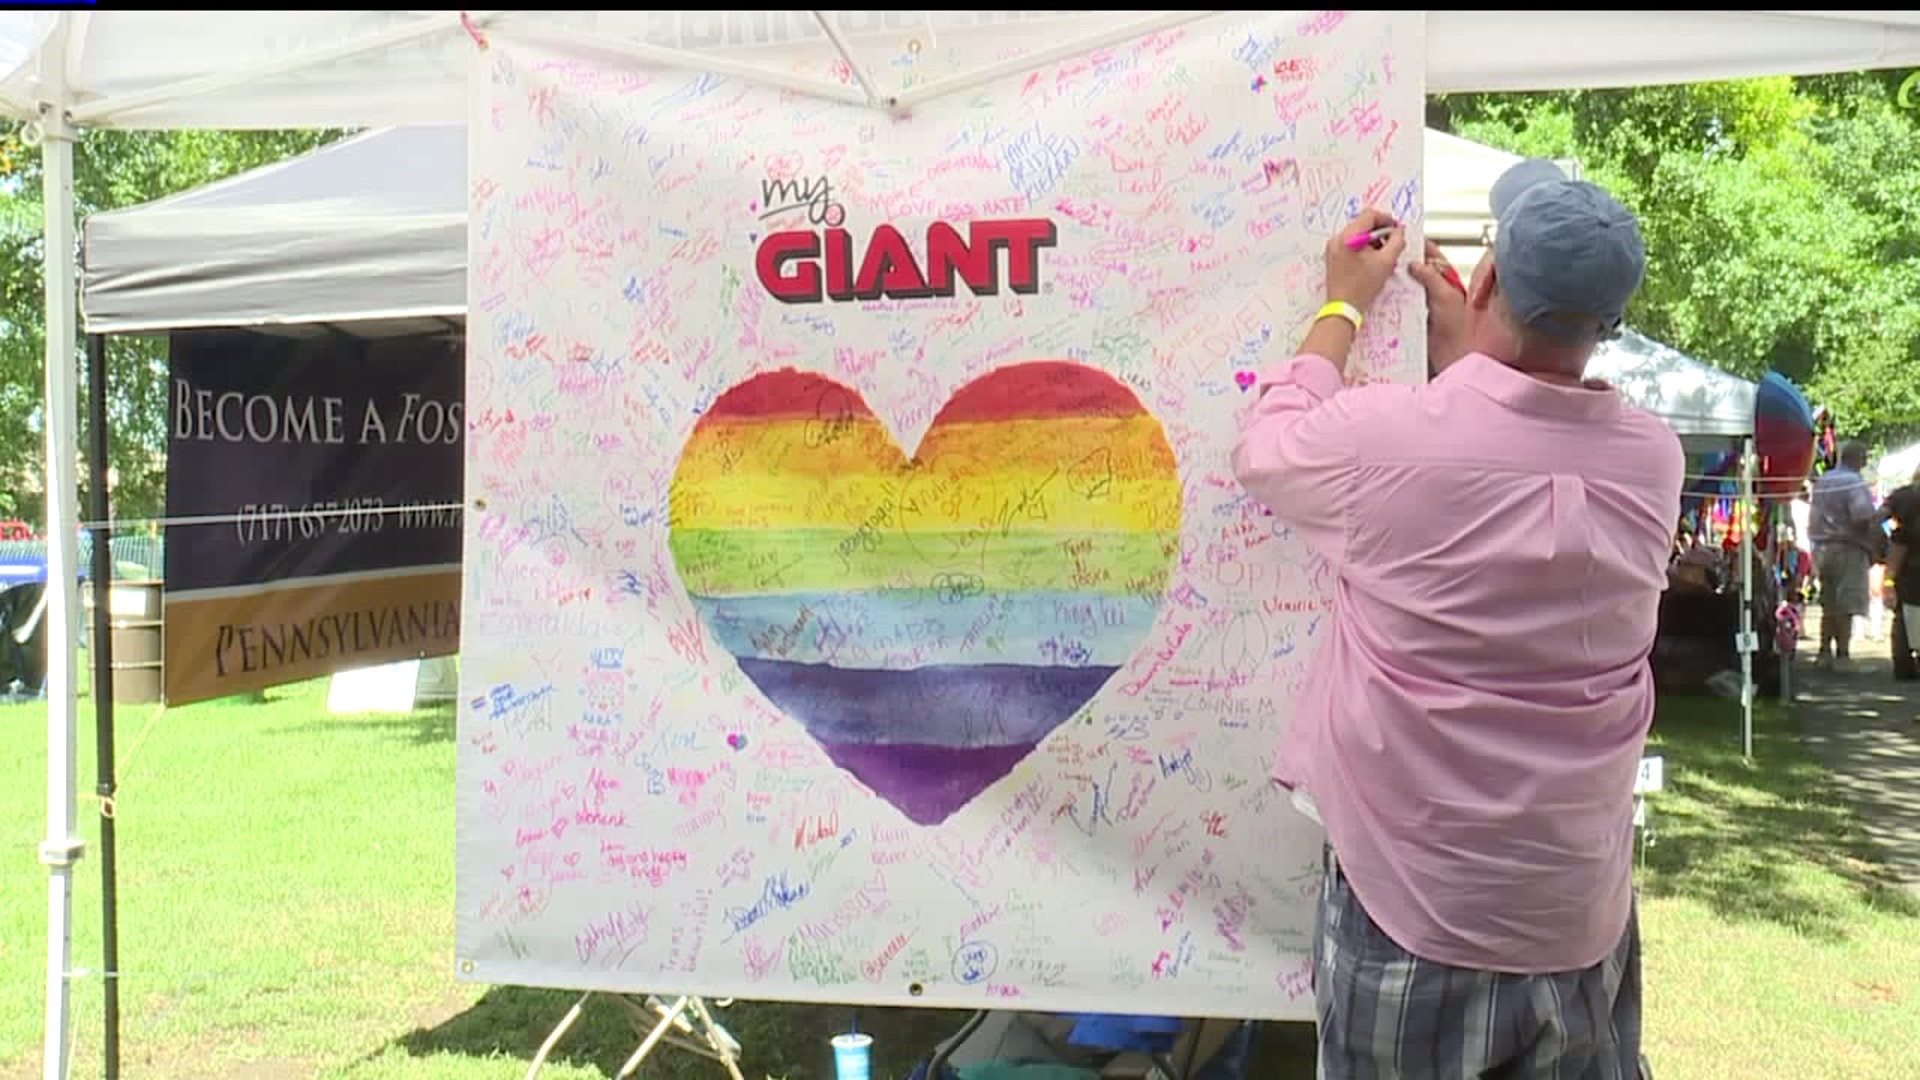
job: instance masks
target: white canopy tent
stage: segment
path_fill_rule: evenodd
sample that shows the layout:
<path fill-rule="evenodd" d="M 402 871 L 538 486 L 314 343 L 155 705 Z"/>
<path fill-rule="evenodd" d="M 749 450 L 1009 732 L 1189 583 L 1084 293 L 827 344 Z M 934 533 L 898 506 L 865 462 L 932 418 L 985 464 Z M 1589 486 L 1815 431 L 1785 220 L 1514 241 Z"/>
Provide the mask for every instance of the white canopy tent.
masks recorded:
<path fill-rule="evenodd" d="M 1508 168 L 1522 159 L 1518 155 L 1453 135 L 1428 129 L 1425 136 L 1423 195 L 1424 230 L 1464 277 L 1470 274 L 1484 253 L 1492 220 L 1488 197 L 1493 182 Z"/>
<path fill-rule="evenodd" d="M 128 11 L 15 11 L 0 13 L 0 112 L 35 122 L 34 134 L 45 139 L 46 422 L 50 592 L 48 831 L 39 853 L 50 873 L 44 1070 L 49 1080 L 64 1080 L 67 1064 L 71 873 L 85 846 L 78 837 L 75 781 L 77 562 L 77 382 L 72 147 L 75 126 L 161 129 L 403 125 L 463 122 L 473 47 L 489 33 L 570 43 L 640 60 L 681 65 L 879 107 L 901 108 L 1042 63 L 1206 17 L 1211 12 L 669 12 Z M 1427 79 L 1432 92 L 1639 85 L 1779 73 L 1809 74 L 1920 63 L 1920 12 L 1433 12 L 1427 17 Z M 861 57 L 899 54 L 906 38 L 941 58 L 930 77 L 910 87 L 876 85 Z M 820 60 L 813 74 L 795 67 L 796 54 Z"/>
<path fill-rule="evenodd" d="M 320 332 L 337 326 L 361 335 L 413 332 L 466 311 L 467 230 L 466 129 L 455 124 L 382 129 L 341 140 L 313 152 L 146 204 L 91 216 L 82 225 L 82 310 L 90 333 L 161 332 L 185 327 L 234 326 Z"/>
<path fill-rule="evenodd" d="M 1920 441 L 1887 451 L 1872 465 L 1877 493 L 1883 498 L 1895 489 L 1911 482 L 1920 470 Z"/>
<path fill-rule="evenodd" d="M 1691 449 L 1722 452 L 1753 432 L 1757 384 L 1707 364 L 1637 332 L 1628 331 L 1596 351 L 1588 367 L 1588 375 L 1616 385 L 1626 399 L 1664 419 Z"/>

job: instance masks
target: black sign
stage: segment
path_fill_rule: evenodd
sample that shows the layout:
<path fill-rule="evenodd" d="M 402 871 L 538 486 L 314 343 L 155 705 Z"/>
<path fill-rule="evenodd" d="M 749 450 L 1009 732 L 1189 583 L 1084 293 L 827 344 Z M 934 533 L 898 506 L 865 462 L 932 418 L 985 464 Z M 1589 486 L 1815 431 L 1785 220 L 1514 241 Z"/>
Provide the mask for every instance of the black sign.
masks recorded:
<path fill-rule="evenodd" d="M 198 700 L 393 660 L 450 653 L 457 647 L 464 420 L 462 343 L 440 335 L 365 341 L 344 336 L 295 338 L 241 331 L 194 331 L 174 335 L 171 348 L 166 555 L 166 685 L 170 703 Z"/>

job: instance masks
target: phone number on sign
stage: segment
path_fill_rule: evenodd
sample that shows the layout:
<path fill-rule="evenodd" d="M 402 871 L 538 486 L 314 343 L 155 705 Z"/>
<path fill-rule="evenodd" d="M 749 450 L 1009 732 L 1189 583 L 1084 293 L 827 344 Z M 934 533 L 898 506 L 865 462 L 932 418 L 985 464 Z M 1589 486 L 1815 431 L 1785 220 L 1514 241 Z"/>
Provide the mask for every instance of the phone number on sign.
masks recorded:
<path fill-rule="evenodd" d="M 235 526 L 239 541 L 244 544 L 267 542 L 296 542 L 333 534 L 377 533 L 387 528 L 458 527 L 458 509 L 412 504 L 390 507 L 381 498 L 355 498 L 311 503 L 304 506 L 275 503 L 245 504 L 239 508 Z"/>

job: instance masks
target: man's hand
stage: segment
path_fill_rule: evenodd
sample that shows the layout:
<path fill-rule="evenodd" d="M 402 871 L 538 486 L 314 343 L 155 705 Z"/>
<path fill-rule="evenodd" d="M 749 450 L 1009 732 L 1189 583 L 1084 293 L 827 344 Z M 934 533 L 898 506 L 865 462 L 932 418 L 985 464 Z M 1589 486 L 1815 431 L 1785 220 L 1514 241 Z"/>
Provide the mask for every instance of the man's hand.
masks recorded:
<path fill-rule="evenodd" d="M 1365 312 L 1383 289 L 1394 270 L 1406 244 L 1406 233 L 1389 213 L 1368 206 L 1329 240 L 1326 251 L 1327 297 L 1329 301 L 1343 301 Z M 1381 227 L 1393 229 L 1379 247 L 1363 242 L 1356 251 L 1352 245 L 1356 237 Z"/>
<path fill-rule="evenodd" d="M 1452 269 L 1437 243 L 1429 239 L 1425 245 L 1425 259 L 1409 264 L 1409 273 L 1425 290 L 1428 309 L 1428 364 L 1430 373 L 1436 376 L 1470 350 L 1467 335 L 1467 298 Z"/>

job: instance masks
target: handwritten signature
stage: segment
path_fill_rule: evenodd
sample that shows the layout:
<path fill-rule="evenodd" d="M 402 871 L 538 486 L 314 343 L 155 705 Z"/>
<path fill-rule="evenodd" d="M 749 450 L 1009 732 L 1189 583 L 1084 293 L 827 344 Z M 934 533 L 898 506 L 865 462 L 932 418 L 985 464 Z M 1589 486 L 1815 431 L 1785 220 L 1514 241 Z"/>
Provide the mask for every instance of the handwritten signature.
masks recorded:
<path fill-rule="evenodd" d="M 724 913 L 733 934 L 737 935 L 754 926 L 776 911 L 787 910 L 812 893 L 811 883 L 790 884 L 786 871 L 765 880 L 760 897 L 750 906 L 743 908 L 730 908 Z"/>

